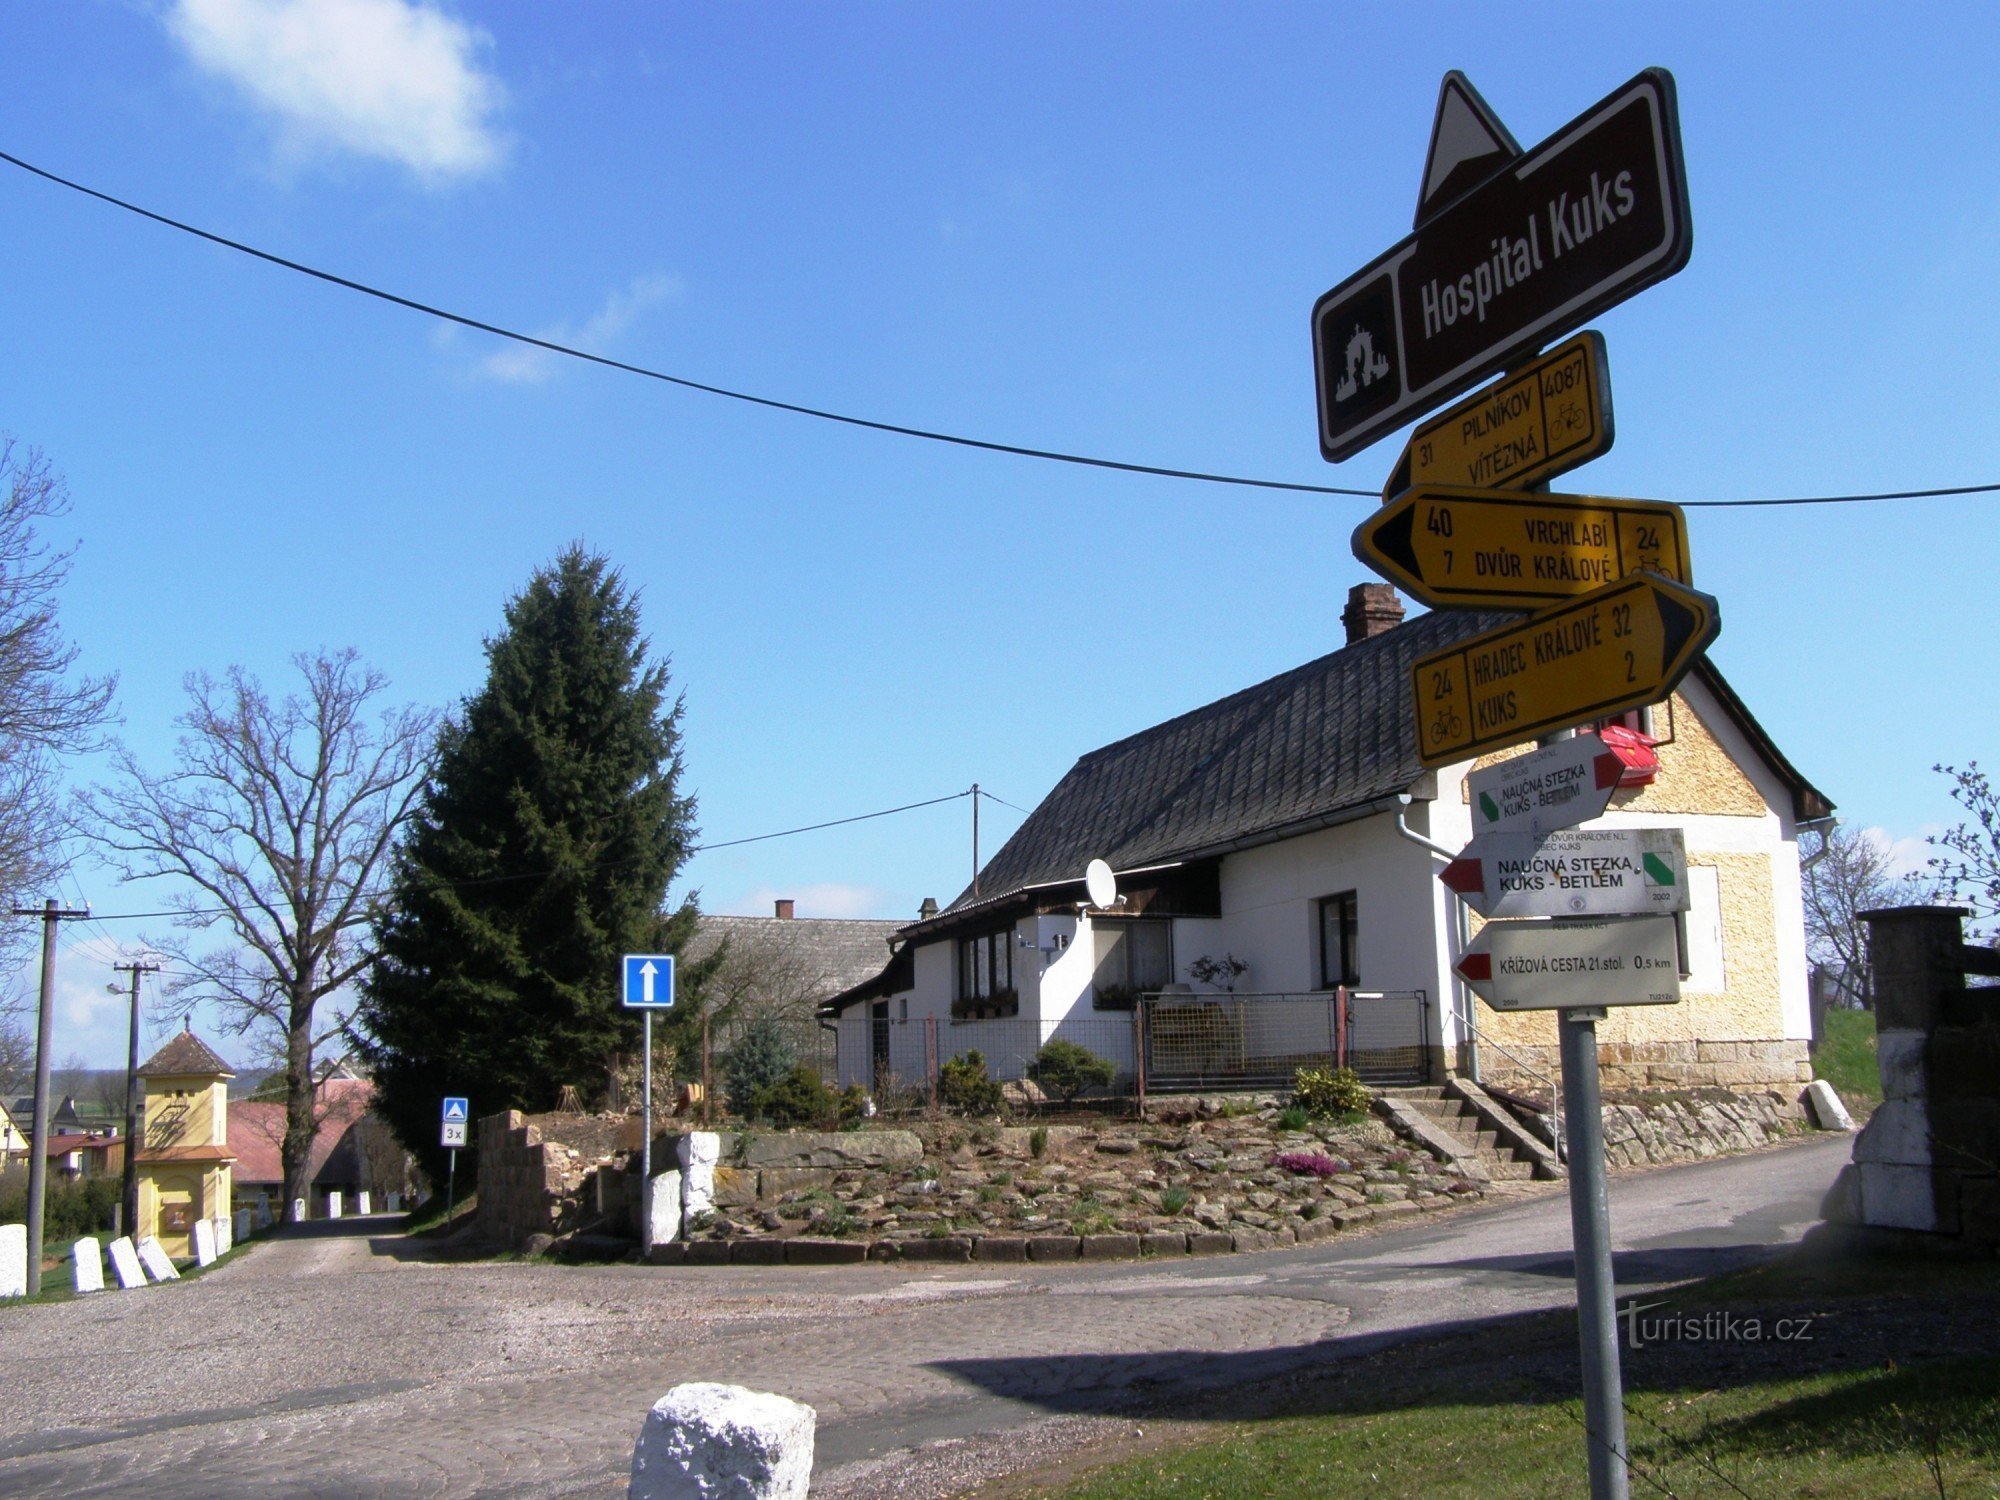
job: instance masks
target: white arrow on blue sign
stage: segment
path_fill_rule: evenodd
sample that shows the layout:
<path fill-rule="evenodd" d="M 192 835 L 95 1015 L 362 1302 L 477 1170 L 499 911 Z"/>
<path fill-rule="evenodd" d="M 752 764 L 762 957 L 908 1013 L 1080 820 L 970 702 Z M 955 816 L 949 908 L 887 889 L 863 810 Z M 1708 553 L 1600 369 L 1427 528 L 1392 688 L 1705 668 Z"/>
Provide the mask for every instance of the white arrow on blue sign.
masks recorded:
<path fill-rule="evenodd" d="M 447 1122 L 466 1122 L 469 1117 L 468 1098 L 460 1096 L 448 1096 L 443 1099 L 442 1119 Z"/>
<path fill-rule="evenodd" d="M 623 978 L 622 1003 L 625 1008 L 658 1009 L 670 1008 L 674 1002 L 674 957 L 670 954 L 640 954 L 623 956 Z"/>

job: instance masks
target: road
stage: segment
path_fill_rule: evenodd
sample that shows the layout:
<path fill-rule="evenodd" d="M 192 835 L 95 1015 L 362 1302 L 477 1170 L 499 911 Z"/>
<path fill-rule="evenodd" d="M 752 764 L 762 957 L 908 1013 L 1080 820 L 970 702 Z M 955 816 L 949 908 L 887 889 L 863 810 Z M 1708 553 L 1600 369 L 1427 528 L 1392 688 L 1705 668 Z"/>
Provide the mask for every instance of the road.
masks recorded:
<path fill-rule="evenodd" d="M 670 1269 L 427 1262 L 384 1220 L 347 1220 L 285 1234 L 192 1283 L 0 1311 L 0 1494 L 187 1496 L 618 1496 L 645 1408 L 680 1380 L 717 1379 L 780 1392 L 814 1404 L 820 1415 L 816 1483 L 864 1494 L 883 1457 L 914 1446 L 1043 1422 L 1053 1413 L 1114 1413 L 1138 1396 L 1188 1396 L 1334 1360 L 1399 1339 L 1570 1300 L 1567 1199 L 1556 1192 L 1430 1218 L 1411 1228 L 1280 1252 L 1163 1263 Z M 1749 1156 L 1615 1177 L 1610 1196 L 1621 1294 L 1744 1265 L 1801 1236 L 1851 1144 L 1843 1135 Z"/>

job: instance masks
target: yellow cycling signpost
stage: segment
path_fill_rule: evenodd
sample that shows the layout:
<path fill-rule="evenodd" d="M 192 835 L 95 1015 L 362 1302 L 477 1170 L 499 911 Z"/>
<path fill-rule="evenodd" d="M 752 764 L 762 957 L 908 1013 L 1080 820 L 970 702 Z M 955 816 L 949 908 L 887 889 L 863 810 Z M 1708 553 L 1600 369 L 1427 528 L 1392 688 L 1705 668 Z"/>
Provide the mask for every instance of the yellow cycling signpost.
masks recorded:
<path fill-rule="evenodd" d="M 1535 487 L 1607 451 L 1614 436 L 1604 341 L 1592 331 L 1541 347 L 1686 264 L 1692 240 L 1674 82 L 1666 70 L 1649 69 L 1525 152 L 1461 73 L 1447 73 L 1441 88 L 1412 234 L 1323 295 L 1311 315 L 1321 453 L 1338 463 L 1407 422 L 1418 421 L 1384 488 L 1384 505 L 1353 533 L 1354 555 L 1421 601 L 1438 608 L 1534 611 L 1421 658 L 1412 665 L 1417 760 L 1433 770 L 1569 731 L 1665 699 L 1719 632 L 1720 606 L 1693 584 L 1684 513 L 1668 503 L 1537 492 Z M 1674 857 L 1632 832 L 1563 833 L 1605 809 L 1619 766 L 1594 740 L 1577 756 L 1550 746 L 1534 757 L 1539 775 L 1592 773 L 1594 794 L 1552 798 L 1500 841 L 1471 847 L 1442 877 L 1462 893 L 1478 869 L 1478 899 L 1498 913 L 1460 957 L 1458 974 L 1495 1007 L 1557 1010 L 1569 1159 L 1587 1461 L 1593 1500 L 1629 1500 L 1595 1027 L 1608 1006 L 1678 1002 L 1678 946 L 1668 910 L 1684 909 L 1686 889 Z M 1468 775 L 1468 791 L 1499 820 L 1525 795 L 1504 766 Z M 1591 861 L 1592 873 L 1530 895 L 1528 870 L 1567 869 L 1564 859 Z M 1602 874 L 1612 848 L 1638 873 L 1629 881 Z M 1500 378 L 1441 412 L 1472 385 L 1497 372 Z M 1486 865 L 1501 891 L 1487 894 Z"/>

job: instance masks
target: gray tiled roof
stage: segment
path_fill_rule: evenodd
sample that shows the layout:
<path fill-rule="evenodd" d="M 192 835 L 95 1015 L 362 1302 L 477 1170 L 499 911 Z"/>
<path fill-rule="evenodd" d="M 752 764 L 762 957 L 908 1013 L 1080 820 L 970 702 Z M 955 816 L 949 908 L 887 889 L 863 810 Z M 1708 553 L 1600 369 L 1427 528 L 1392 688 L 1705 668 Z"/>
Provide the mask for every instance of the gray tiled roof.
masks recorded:
<path fill-rule="evenodd" d="M 824 985 L 823 998 L 847 989 L 881 972 L 888 955 L 887 939 L 907 924 L 898 920 L 757 917 L 702 914 L 685 954 L 690 963 L 711 953 L 728 936 L 734 950 L 781 948 L 793 970 L 809 965 L 813 986 Z"/>
<path fill-rule="evenodd" d="M 1082 757 L 980 872 L 981 903 L 1033 886 L 1081 878 L 1088 860 L 1101 856 L 1119 871 L 1166 863 L 1249 843 L 1409 789 L 1425 772 L 1417 758 L 1409 673 L 1416 658 L 1512 617 L 1451 610 L 1429 613 Z M 969 889 L 949 909 L 973 905 Z"/>
<path fill-rule="evenodd" d="M 185 1030 L 172 1038 L 138 1069 L 140 1076 L 233 1076 L 234 1070 L 204 1042 L 190 1031 Z"/>

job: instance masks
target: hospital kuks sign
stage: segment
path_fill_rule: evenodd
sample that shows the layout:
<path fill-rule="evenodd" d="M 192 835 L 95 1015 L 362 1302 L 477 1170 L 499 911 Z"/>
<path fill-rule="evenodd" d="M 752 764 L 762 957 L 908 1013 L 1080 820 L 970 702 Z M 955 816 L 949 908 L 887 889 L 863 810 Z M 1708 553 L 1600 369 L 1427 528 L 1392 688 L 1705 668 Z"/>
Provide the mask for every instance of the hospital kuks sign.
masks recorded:
<path fill-rule="evenodd" d="M 1648 69 L 1538 145 L 1513 157 L 1460 195 L 1432 208 L 1415 232 L 1319 299 L 1312 314 L 1321 449 L 1328 460 L 1340 461 L 1638 291 L 1678 272 L 1689 258 L 1692 240 L 1673 80 L 1665 70 Z"/>

